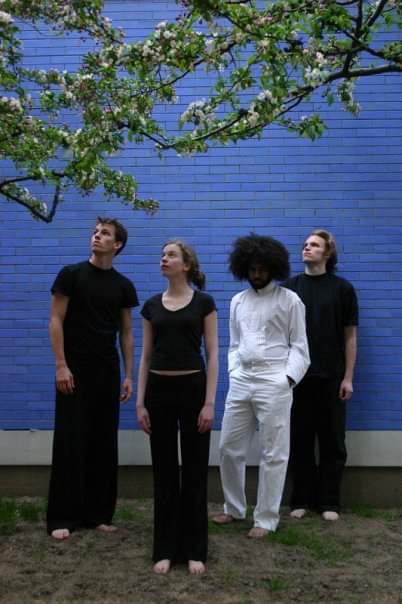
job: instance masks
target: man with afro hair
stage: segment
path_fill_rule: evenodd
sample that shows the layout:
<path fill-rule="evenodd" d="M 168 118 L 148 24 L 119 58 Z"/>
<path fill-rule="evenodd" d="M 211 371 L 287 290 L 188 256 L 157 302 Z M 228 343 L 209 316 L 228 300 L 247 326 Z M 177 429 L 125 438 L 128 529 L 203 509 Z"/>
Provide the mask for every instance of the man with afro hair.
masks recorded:
<path fill-rule="evenodd" d="M 258 426 L 261 454 L 259 470 L 257 501 L 254 513 L 254 526 L 247 535 L 252 538 L 260 538 L 276 530 L 279 520 L 279 511 L 285 480 L 289 455 L 290 427 L 290 414 L 292 402 L 292 389 L 303 377 L 309 365 L 309 356 L 305 323 L 305 308 L 297 294 L 276 284 L 289 276 L 289 254 L 284 245 L 273 238 L 252 233 L 247 236 L 238 238 L 234 243 L 229 262 L 231 273 L 239 280 L 248 280 L 251 287 L 235 295 L 230 305 L 230 343 L 228 356 L 229 386 L 222 426 L 220 445 L 220 470 L 225 501 L 223 513 L 213 519 L 218 524 L 225 524 L 245 518 L 247 506 L 245 494 L 245 473 L 247 453 L 253 436 Z"/>

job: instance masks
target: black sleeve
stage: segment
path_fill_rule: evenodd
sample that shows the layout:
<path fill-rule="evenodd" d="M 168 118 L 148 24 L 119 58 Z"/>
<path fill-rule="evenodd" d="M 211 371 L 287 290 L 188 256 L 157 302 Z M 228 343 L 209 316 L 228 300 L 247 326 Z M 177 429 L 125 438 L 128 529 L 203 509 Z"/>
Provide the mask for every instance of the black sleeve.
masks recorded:
<path fill-rule="evenodd" d="M 59 293 L 70 298 L 73 294 L 74 284 L 74 273 L 73 266 L 69 265 L 60 270 L 51 288 L 51 293 L 54 294 Z"/>
<path fill-rule="evenodd" d="M 128 308 L 135 307 L 139 305 L 138 297 L 134 285 L 129 279 L 125 280 L 124 293 L 124 297 L 122 305 L 122 308 Z"/>
<path fill-rule="evenodd" d="M 151 305 L 152 299 L 148 299 L 144 304 L 140 312 L 143 317 L 149 321 L 151 320 L 152 313 L 151 310 Z"/>
<path fill-rule="evenodd" d="M 343 323 L 344 327 L 351 326 L 357 326 L 359 321 L 359 313 L 357 296 L 355 290 L 351 284 L 348 284 L 343 297 Z"/>
<path fill-rule="evenodd" d="M 216 305 L 213 297 L 208 294 L 203 293 L 202 298 L 202 316 L 203 318 L 208 315 L 212 312 L 216 310 Z"/>

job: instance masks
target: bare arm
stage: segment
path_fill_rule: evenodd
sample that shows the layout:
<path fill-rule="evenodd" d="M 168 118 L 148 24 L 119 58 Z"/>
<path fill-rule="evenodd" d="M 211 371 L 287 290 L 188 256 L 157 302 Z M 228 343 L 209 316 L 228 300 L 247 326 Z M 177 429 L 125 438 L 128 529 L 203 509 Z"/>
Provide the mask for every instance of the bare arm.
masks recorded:
<path fill-rule="evenodd" d="M 151 359 L 153 336 L 151 323 L 147 320 L 143 318 L 143 330 L 142 351 L 138 375 L 136 410 L 137 408 L 137 418 L 141 427 L 147 434 L 151 434 L 151 426 L 148 412 L 144 405 L 144 399 Z"/>
<path fill-rule="evenodd" d="M 74 378 L 68 366 L 65 358 L 63 326 L 69 302 L 69 298 L 59 293 L 55 293 L 52 297 L 51 309 L 49 325 L 49 331 L 51 343 L 55 359 L 56 371 L 56 386 L 59 391 L 65 394 L 71 394 L 74 389 Z"/>
<path fill-rule="evenodd" d="M 217 323 L 217 314 L 215 310 L 204 317 L 204 338 L 207 361 L 207 375 L 206 394 L 203 408 L 201 410 L 198 421 L 198 430 L 201 433 L 211 430 L 214 417 L 214 412 L 216 391 L 218 375 L 218 346 Z"/>
<path fill-rule="evenodd" d="M 134 341 L 132 329 L 132 323 L 131 308 L 125 308 L 121 310 L 120 323 L 120 334 L 119 336 L 124 365 L 125 375 L 122 386 L 122 390 L 120 398 L 121 402 L 127 402 L 131 396 L 133 391 L 132 379 L 133 357 Z"/>
<path fill-rule="evenodd" d="M 340 386 L 339 397 L 342 400 L 348 400 L 352 397 L 353 391 L 353 377 L 357 354 L 357 326 L 348 326 L 344 328 L 345 348 L 345 374 Z"/>

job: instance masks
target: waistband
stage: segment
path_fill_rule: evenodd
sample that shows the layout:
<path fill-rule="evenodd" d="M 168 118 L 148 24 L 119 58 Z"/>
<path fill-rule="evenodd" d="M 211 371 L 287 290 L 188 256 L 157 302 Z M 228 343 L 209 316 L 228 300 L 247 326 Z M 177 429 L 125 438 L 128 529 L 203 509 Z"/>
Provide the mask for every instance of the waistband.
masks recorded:
<path fill-rule="evenodd" d="M 255 361 L 241 361 L 241 367 L 245 369 L 253 369 L 275 367 L 285 367 L 287 362 L 286 360 L 257 360 Z"/>

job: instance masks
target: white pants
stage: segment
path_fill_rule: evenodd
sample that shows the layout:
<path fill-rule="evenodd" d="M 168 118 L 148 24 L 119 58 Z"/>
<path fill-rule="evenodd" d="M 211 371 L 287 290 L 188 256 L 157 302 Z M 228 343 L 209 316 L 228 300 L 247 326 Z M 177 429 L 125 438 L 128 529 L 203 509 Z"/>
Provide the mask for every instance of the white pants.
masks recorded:
<path fill-rule="evenodd" d="M 259 469 L 257 502 L 254 512 L 254 526 L 275 531 L 279 522 L 279 512 L 285 481 L 290 447 L 290 415 L 292 400 L 292 391 L 285 373 L 285 364 L 279 363 L 260 367 L 242 367 L 232 370 L 222 425 L 220 444 L 220 472 L 225 500 L 224 511 L 238 519 L 245 518 L 247 506 L 245 494 L 245 475 L 247 454 L 251 441 L 258 425 L 261 454 Z"/>

